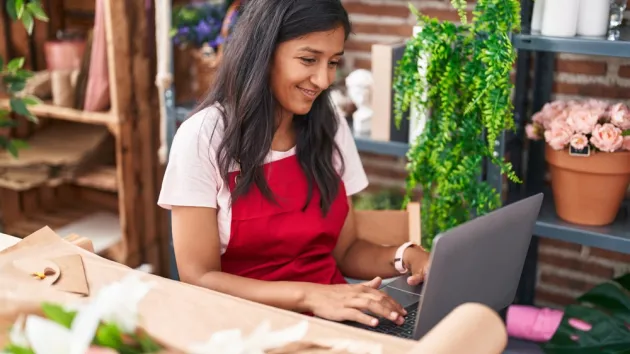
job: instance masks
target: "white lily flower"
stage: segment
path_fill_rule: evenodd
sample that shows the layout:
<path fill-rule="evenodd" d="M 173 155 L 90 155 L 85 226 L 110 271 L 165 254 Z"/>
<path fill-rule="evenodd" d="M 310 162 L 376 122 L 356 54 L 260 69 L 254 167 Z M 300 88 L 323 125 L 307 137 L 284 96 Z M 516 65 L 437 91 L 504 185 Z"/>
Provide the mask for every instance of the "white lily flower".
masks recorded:
<path fill-rule="evenodd" d="M 23 335 L 21 331 L 22 327 L 19 322 L 13 328 L 10 340 L 14 344 L 31 348 L 37 354 L 85 354 L 93 340 L 100 322 L 108 322 L 117 325 L 123 333 L 132 333 L 136 329 L 138 321 L 138 304 L 151 288 L 152 284 L 142 282 L 137 274 L 132 274 L 119 281 L 102 288 L 92 302 L 84 305 L 66 306 L 67 309 L 76 309 L 77 313 L 69 329 L 50 320 L 32 315 L 27 317 Z"/>
<path fill-rule="evenodd" d="M 20 316 L 16 321 L 12 327 L 9 334 L 9 339 L 12 344 L 22 347 L 28 347 L 28 340 L 25 333 L 24 328 L 24 317 Z"/>
<path fill-rule="evenodd" d="M 25 333 L 31 348 L 36 354 L 84 354 L 88 349 L 94 337 L 94 332 L 91 333 L 85 330 L 70 330 L 59 324 L 50 320 L 34 315 L 29 315 L 26 320 Z"/>
<path fill-rule="evenodd" d="M 289 327 L 282 330 L 275 331 L 271 331 L 271 327 L 270 322 L 266 321 L 257 328 L 247 338 L 243 338 L 241 331 L 236 329 L 217 332 L 212 335 L 208 342 L 196 344 L 189 348 L 190 354 L 213 354 L 217 353 L 228 354 L 263 354 L 267 350 L 284 346 L 290 343 L 301 340 L 306 334 L 308 330 L 308 321 L 303 321 L 294 326 Z"/>
<path fill-rule="evenodd" d="M 128 333 L 132 333 L 136 330 L 139 320 L 139 313 L 138 308 L 140 301 L 144 298 L 154 285 L 154 282 L 143 282 L 140 278 L 140 274 L 136 273 L 132 273 L 124 278 L 120 281 L 109 285 L 103 288 L 98 294 L 93 304 L 100 310 L 101 318 L 105 323 L 111 323 L 117 325 L 121 331 Z"/>

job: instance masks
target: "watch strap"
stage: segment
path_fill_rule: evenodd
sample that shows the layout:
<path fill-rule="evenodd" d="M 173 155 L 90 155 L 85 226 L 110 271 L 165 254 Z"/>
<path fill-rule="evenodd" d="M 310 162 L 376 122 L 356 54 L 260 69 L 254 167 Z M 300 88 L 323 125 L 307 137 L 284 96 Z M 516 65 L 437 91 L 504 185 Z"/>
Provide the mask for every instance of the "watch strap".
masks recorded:
<path fill-rule="evenodd" d="M 412 242 L 406 242 L 398 248 L 395 254 L 394 261 L 394 268 L 402 274 L 408 273 L 408 269 L 405 268 L 403 261 L 403 256 L 406 249 L 410 247 L 414 247 L 416 245 Z"/>

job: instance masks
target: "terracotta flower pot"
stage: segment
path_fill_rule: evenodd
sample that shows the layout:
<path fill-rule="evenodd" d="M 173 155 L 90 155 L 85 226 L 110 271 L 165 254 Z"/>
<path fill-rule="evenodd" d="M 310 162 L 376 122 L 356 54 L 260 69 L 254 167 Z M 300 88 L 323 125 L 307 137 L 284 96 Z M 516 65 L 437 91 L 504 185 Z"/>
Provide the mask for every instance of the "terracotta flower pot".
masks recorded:
<path fill-rule="evenodd" d="M 556 151 L 546 145 L 545 155 L 551 174 L 551 183 L 557 215 L 566 221 L 577 224 L 593 226 L 607 225 L 614 221 L 630 183 L 630 152 L 626 151 L 612 153 L 594 152 L 588 157 L 571 156 L 567 150 Z"/>

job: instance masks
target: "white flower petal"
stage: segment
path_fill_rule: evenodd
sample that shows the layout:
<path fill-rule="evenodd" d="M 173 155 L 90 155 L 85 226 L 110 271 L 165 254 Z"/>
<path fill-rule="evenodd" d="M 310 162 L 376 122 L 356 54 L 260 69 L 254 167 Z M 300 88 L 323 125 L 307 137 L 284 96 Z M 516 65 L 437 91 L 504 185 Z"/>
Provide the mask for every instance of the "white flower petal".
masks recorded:
<path fill-rule="evenodd" d="M 71 328 L 72 342 L 68 354 L 84 354 L 87 350 L 93 340 L 101 320 L 102 312 L 102 308 L 99 308 L 95 302 L 87 306 L 82 308 L 77 314 L 72 323 Z"/>
<path fill-rule="evenodd" d="M 302 340 L 308 331 L 308 321 L 303 321 L 295 325 L 278 331 L 270 331 L 270 326 L 269 322 L 265 322 L 256 330 L 252 333 L 248 339 L 248 348 L 255 349 L 259 349 L 263 351 L 284 346 L 290 343 L 297 341 Z"/>
<path fill-rule="evenodd" d="M 128 333 L 134 332 L 137 327 L 139 319 L 138 307 L 140 302 L 148 293 L 155 284 L 152 282 L 145 282 L 140 279 L 140 274 L 132 273 L 119 281 L 111 284 L 101 289 L 94 301 L 101 310 L 101 319 L 107 323 L 112 323 L 118 326 L 123 332 Z"/>
<path fill-rule="evenodd" d="M 26 320 L 25 329 L 26 336 L 33 350 L 37 354 L 66 354 L 70 353 L 71 332 L 68 329 L 50 320 L 39 317 L 40 316 L 29 315 Z"/>
<path fill-rule="evenodd" d="M 305 336 L 308 331 L 308 321 L 303 321 L 293 326 L 277 331 L 271 331 L 271 325 L 269 321 L 265 321 L 254 330 L 247 338 L 243 338 L 240 330 L 236 329 L 217 332 L 213 334 L 208 342 L 194 345 L 189 348 L 190 354 L 213 354 L 217 353 L 228 354 L 263 354 L 267 350 L 282 347 L 290 343 L 301 340 Z"/>
<path fill-rule="evenodd" d="M 344 351 L 348 353 L 355 354 L 382 354 L 383 352 L 381 344 L 372 342 L 368 342 L 346 339 L 338 339 L 334 340 L 317 341 L 317 343 L 331 348 L 331 351 Z"/>
<path fill-rule="evenodd" d="M 20 316 L 13 325 L 9 334 L 9 339 L 12 344 L 22 347 L 29 347 L 28 339 L 27 339 L 24 328 L 24 316 Z"/>
<path fill-rule="evenodd" d="M 241 331 L 237 329 L 227 330 L 214 333 L 207 342 L 194 344 L 189 347 L 190 354 L 212 354 L 216 353 L 235 354 L 240 354 L 244 352 L 244 343 L 242 338 Z"/>

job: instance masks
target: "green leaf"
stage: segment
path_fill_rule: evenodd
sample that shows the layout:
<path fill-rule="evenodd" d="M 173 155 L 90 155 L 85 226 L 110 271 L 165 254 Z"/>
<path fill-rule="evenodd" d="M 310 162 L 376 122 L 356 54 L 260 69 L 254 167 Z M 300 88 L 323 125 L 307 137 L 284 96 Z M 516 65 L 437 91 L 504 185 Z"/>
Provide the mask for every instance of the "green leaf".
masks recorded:
<path fill-rule="evenodd" d="M 4 69 L 4 60 L 0 55 L 0 71 L 3 71 Z"/>
<path fill-rule="evenodd" d="M 622 320 L 599 310 L 580 305 L 571 305 L 566 307 L 564 315 L 559 328 L 549 342 L 542 346 L 546 354 L 582 354 L 599 353 L 603 354 L 622 353 L 630 347 L 630 331 Z M 587 331 L 583 331 L 575 328 L 569 323 L 569 319 L 579 319 L 591 325 L 591 329 Z"/>
<path fill-rule="evenodd" d="M 3 350 L 8 354 L 35 354 L 35 353 L 32 349 L 15 345 L 14 344 L 10 344 Z"/>
<path fill-rule="evenodd" d="M 34 27 L 34 21 L 33 17 L 31 13 L 27 11 L 24 11 L 21 17 L 21 20 L 28 34 L 31 35 L 33 31 Z"/>
<path fill-rule="evenodd" d="M 619 284 L 612 282 L 605 282 L 596 286 L 582 296 L 578 297 L 577 301 L 581 303 L 588 303 L 605 310 L 613 312 L 621 312 L 630 313 L 630 298 L 628 292 L 623 289 Z"/>
<path fill-rule="evenodd" d="M 65 310 L 62 306 L 56 304 L 50 303 L 42 303 L 42 309 L 46 317 L 47 318 L 69 329 L 76 315 L 76 311 L 69 311 Z"/>
<path fill-rule="evenodd" d="M 17 82 L 9 83 L 7 87 L 9 92 L 10 92 L 13 94 L 15 94 L 20 92 L 25 89 L 26 83 L 27 82 L 21 81 L 15 81 Z"/>
<path fill-rule="evenodd" d="M 31 105 L 37 105 L 43 103 L 42 100 L 37 97 L 32 95 L 29 95 L 22 98 L 23 102 L 28 106 Z"/>
<path fill-rule="evenodd" d="M 622 136 L 630 136 L 630 129 L 626 130 L 622 132 Z"/>
<path fill-rule="evenodd" d="M 17 149 L 23 149 L 28 148 L 28 144 L 26 141 L 19 139 L 13 139 L 12 141 L 11 139 L 11 144 Z"/>
<path fill-rule="evenodd" d="M 16 121 L 11 119 L 5 119 L 7 118 L 0 115 L 0 128 L 13 128 L 18 126 L 16 125 L 18 125 Z"/>
<path fill-rule="evenodd" d="M 24 100 L 20 98 L 14 97 L 10 99 L 10 106 L 13 112 L 14 112 L 25 117 L 36 124 L 38 122 L 38 118 L 29 111 Z"/>
<path fill-rule="evenodd" d="M 31 71 L 23 69 L 19 69 L 15 71 L 14 76 L 17 78 L 24 80 L 28 79 L 34 76 L 34 73 Z"/>
<path fill-rule="evenodd" d="M 18 18 L 16 7 L 16 0 L 7 0 L 6 5 L 6 9 L 8 14 L 13 21 L 17 20 Z"/>
<path fill-rule="evenodd" d="M 14 72 L 23 67 L 25 60 L 23 57 L 21 57 L 17 58 L 11 59 L 7 65 L 7 70 L 13 73 Z"/>
<path fill-rule="evenodd" d="M 137 340 L 139 343 L 143 354 L 144 353 L 153 353 L 161 351 L 163 348 L 149 336 L 146 334 L 142 334 L 138 336 L 137 335 Z"/>
<path fill-rule="evenodd" d="M 49 19 L 39 2 L 29 2 L 26 7 L 35 18 L 41 21 L 47 22 Z"/>
<path fill-rule="evenodd" d="M 15 8 L 17 16 L 17 18 L 21 18 L 24 12 L 25 7 L 24 4 L 24 0 L 15 0 Z"/>
<path fill-rule="evenodd" d="M 123 340 L 121 332 L 116 325 L 112 324 L 101 324 L 97 330 L 95 340 L 95 344 L 99 346 L 117 349 L 123 345 Z"/>
<path fill-rule="evenodd" d="M 15 98 L 15 97 L 10 99 L 10 106 L 12 111 L 20 115 L 26 116 L 27 117 L 32 115 L 21 98 Z"/>

